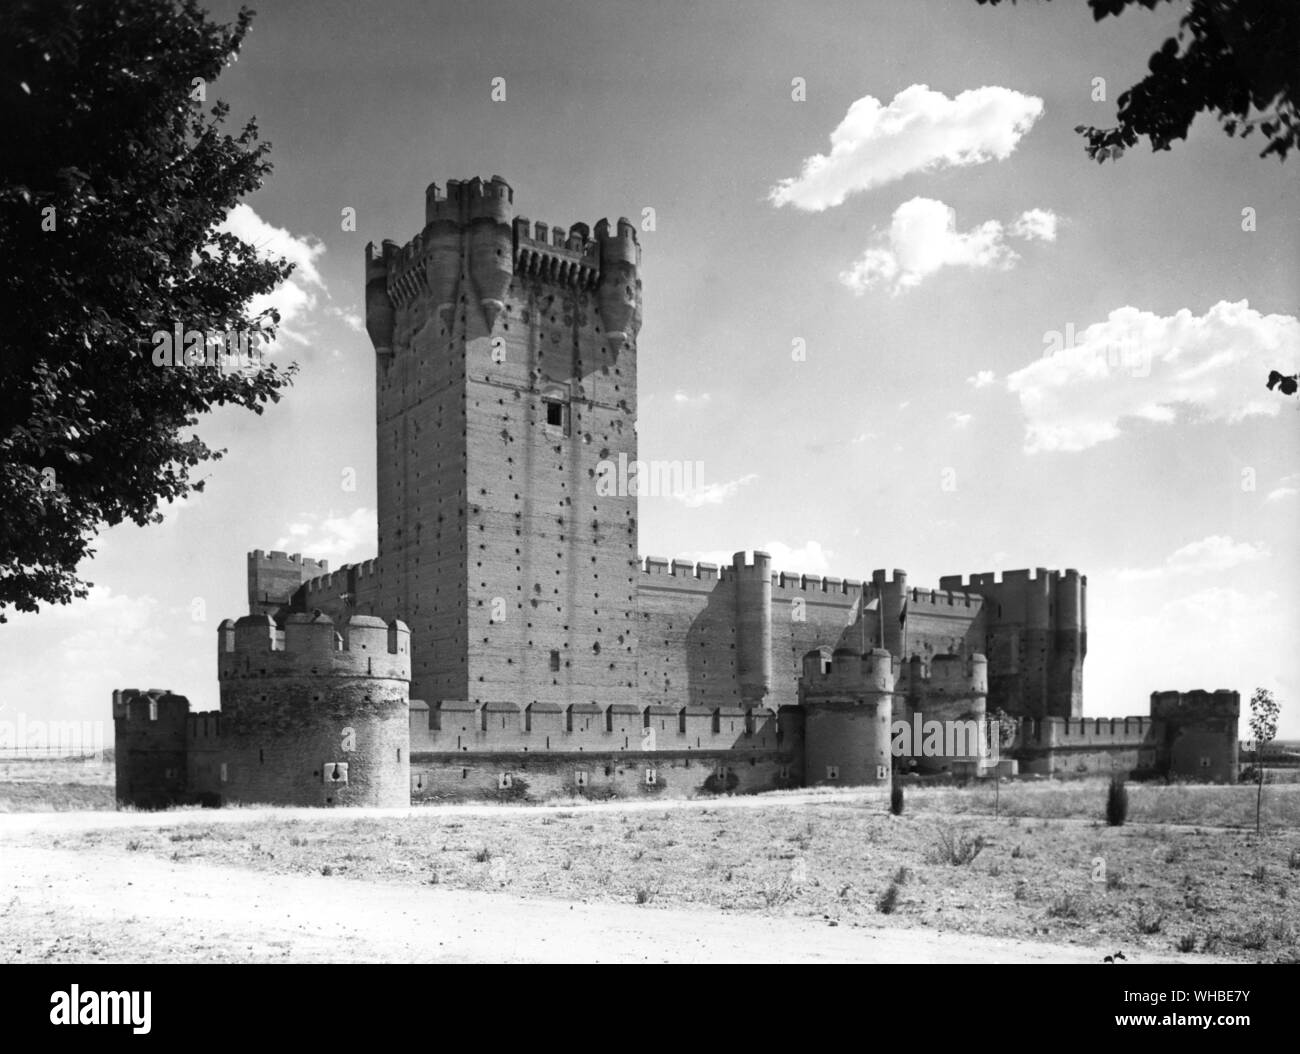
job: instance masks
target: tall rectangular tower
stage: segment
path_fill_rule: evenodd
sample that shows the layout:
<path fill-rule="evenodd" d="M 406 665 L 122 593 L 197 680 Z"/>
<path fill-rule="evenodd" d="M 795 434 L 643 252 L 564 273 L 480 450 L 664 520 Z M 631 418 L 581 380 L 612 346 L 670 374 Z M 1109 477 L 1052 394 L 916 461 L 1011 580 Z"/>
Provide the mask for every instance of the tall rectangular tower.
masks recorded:
<path fill-rule="evenodd" d="M 512 187 L 497 176 L 427 188 L 424 230 L 405 245 L 367 246 L 367 327 L 377 354 L 378 607 L 411 626 L 412 698 L 511 702 L 550 709 L 575 703 L 633 703 L 636 697 L 637 497 L 607 486 L 620 455 L 636 460 L 636 339 L 640 323 L 639 244 L 631 222 L 554 228 L 514 215 Z"/>

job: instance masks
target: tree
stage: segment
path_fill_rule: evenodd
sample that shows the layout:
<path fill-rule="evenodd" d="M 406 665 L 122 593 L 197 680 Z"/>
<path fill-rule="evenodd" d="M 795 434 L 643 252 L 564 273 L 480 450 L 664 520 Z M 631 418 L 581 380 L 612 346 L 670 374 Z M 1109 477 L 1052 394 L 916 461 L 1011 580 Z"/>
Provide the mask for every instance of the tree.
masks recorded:
<path fill-rule="evenodd" d="M 88 595 L 75 571 L 98 530 L 129 519 L 141 525 L 162 520 L 157 506 L 203 488 L 189 470 L 222 455 L 188 431 L 214 406 L 233 404 L 259 412 L 291 381 L 295 368 L 257 362 L 236 373 L 209 348 L 177 366 L 155 366 L 156 332 L 238 335 L 255 345 L 274 336 L 280 316 L 272 309 L 249 317 L 249 300 L 274 289 L 293 269 L 285 260 L 261 260 L 249 244 L 216 228 L 239 199 L 259 187 L 271 167 L 252 120 L 235 137 L 221 131 L 228 106 L 206 103 L 207 87 L 237 55 L 253 15 L 243 8 L 232 25 L 210 24 L 194 0 L 30 0 L 7 4 L 0 32 L 0 269 L 0 623 L 8 606 L 23 611 Z"/>
<path fill-rule="evenodd" d="M 1256 777 L 1258 782 L 1257 799 L 1256 834 L 1260 835 L 1261 823 L 1262 795 L 1264 780 L 1263 750 L 1276 736 L 1279 707 L 1271 692 L 1264 688 L 1256 688 L 1250 702 L 1251 717 L 1250 722 L 1256 757 Z"/>
<path fill-rule="evenodd" d="M 1186 6 L 1177 37 L 1168 38 L 1149 58 L 1148 75 L 1117 97 L 1117 124 L 1107 129 L 1080 125 L 1075 130 L 1087 138 L 1087 155 L 1099 162 L 1118 158 L 1144 136 L 1155 150 L 1168 150 L 1173 140 L 1184 139 L 1196 114 L 1206 111 L 1218 117 L 1227 135 L 1249 136 L 1258 128 L 1266 141 L 1261 157 L 1276 155 L 1281 161 L 1300 141 L 1300 5 L 1291 0 L 1088 0 L 1095 20 L 1118 15 L 1134 3 L 1149 9 L 1174 1 Z M 980 4 L 997 5 L 1003 0 L 976 0 Z"/>

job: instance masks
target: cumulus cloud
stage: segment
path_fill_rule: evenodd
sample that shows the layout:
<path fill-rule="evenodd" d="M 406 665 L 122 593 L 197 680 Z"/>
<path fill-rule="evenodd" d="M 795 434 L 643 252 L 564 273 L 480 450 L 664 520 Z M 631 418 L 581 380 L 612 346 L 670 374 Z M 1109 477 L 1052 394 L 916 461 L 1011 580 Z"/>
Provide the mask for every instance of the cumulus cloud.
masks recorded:
<path fill-rule="evenodd" d="M 996 378 L 994 371 L 988 370 L 980 370 L 973 376 L 966 379 L 974 388 L 979 389 L 992 385 Z"/>
<path fill-rule="evenodd" d="M 1025 233 L 1017 234 L 1015 223 L 1009 231 L 999 221 L 991 220 L 964 232 L 957 229 L 955 210 L 938 200 L 915 196 L 895 209 L 888 232 L 875 236 L 875 242 L 851 268 L 840 275 L 840 281 L 858 295 L 877 285 L 889 288 L 894 295 L 914 286 L 945 266 L 1007 269 L 1019 258 L 1007 242 L 1008 236 L 1040 237 Z M 1054 218 L 1051 213 L 1035 210 L 1043 216 Z M 1040 228 L 1045 221 L 1035 221 Z"/>
<path fill-rule="evenodd" d="M 707 392 L 696 395 L 692 395 L 680 389 L 675 391 L 672 398 L 675 404 L 681 406 L 701 406 L 707 404 L 711 401 L 711 395 Z"/>
<path fill-rule="evenodd" d="M 252 316 L 270 308 L 278 309 L 281 320 L 277 338 L 307 344 L 308 338 L 302 327 L 310 312 L 316 309 L 322 296 L 329 296 L 316 262 L 326 252 L 324 243 L 312 237 L 299 237 L 264 220 L 248 204 L 240 203 L 233 208 L 216 230 L 232 233 L 255 248 L 261 256 L 271 259 L 283 258 L 295 265 L 290 277 L 269 293 L 253 297 L 248 311 Z"/>
<path fill-rule="evenodd" d="M 800 175 L 782 180 L 769 192 L 769 200 L 778 207 L 791 204 L 804 211 L 820 211 L 841 204 L 848 195 L 891 182 L 912 173 L 957 166 L 966 166 L 1007 158 L 1043 112 L 1043 100 L 1001 87 L 987 86 L 962 92 L 952 99 L 919 83 L 900 91 L 887 105 L 870 95 L 856 100 L 831 134 L 829 154 L 816 154 L 804 160 Z"/>
<path fill-rule="evenodd" d="M 1168 556 L 1161 565 L 1152 568 L 1124 569 L 1118 572 L 1117 577 L 1121 582 L 1163 578 L 1191 574 L 1210 574 L 1220 572 L 1251 562 L 1266 558 L 1271 555 L 1267 545 L 1244 542 L 1234 542 L 1230 536 L 1212 535 L 1181 547 Z"/>
<path fill-rule="evenodd" d="M 87 597 L 65 605 L 44 605 L 38 613 L 14 613 L 6 630 L 6 653 L 24 661 L 6 674 L 4 718 L 13 719 L 19 712 L 44 720 L 86 720 L 106 723 L 105 740 L 111 743 L 112 735 L 108 701 L 114 688 L 138 685 L 146 672 L 151 679 L 164 665 L 173 645 L 174 620 L 161 618 L 160 604 L 152 597 L 120 593 L 107 586 L 89 586 Z"/>
<path fill-rule="evenodd" d="M 332 512 L 325 515 L 309 515 L 289 526 L 286 533 L 275 542 L 273 549 L 295 551 L 312 558 L 329 560 L 331 567 L 372 558 L 377 550 L 377 510 L 362 507 L 342 517 Z"/>
<path fill-rule="evenodd" d="M 1264 499 L 1266 503 L 1275 503 L 1300 494 L 1300 472 L 1282 478 L 1274 489 L 1270 491 Z"/>
<path fill-rule="evenodd" d="M 672 496 L 689 508 L 721 504 L 735 496 L 741 487 L 748 484 L 759 477 L 755 472 L 727 482 L 702 485 Z"/>
<path fill-rule="evenodd" d="M 1035 208 L 1024 212 L 1011 225 L 1009 229 L 1012 235 L 1029 240 L 1055 241 L 1058 222 L 1058 218 L 1052 211 Z"/>
<path fill-rule="evenodd" d="M 1107 320 L 1089 326 L 1062 345 L 1059 333 L 1047 334 L 1048 354 L 1007 377 L 1007 388 L 1018 396 L 1026 427 L 1025 451 L 1080 451 L 1120 436 L 1126 419 L 1168 424 L 1182 416 L 1208 422 L 1235 422 L 1254 415 L 1276 415 L 1284 403 L 1264 387 L 1269 368 L 1295 369 L 1300 357 L 1300 322 L 1293 316 L 1260 314 L 1245 302 L 1220 301 L 1199 317 L 1184 309 L 1166 317 L 1129 306 L 1112 311 Z"/>
<path fill-rule="evenodd" d="M 973 418 L 972 414 L 953 411 L 947 415 L 949 421 L 951 421 L 955 429 L 962 429 L 969 425 Z"/>

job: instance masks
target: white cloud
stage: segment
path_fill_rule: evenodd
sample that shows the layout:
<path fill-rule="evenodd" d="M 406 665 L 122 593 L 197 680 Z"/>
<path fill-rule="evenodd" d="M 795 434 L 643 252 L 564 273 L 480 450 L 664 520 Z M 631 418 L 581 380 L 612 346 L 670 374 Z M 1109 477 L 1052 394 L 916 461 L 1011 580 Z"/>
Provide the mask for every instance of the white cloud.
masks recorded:
<path fill-rule="evenodd" d="M 375 510 L 362 507 L 345 516 L 335 515 L 332 511 L 324 516 L 311 515 L 288 526 L 286 534 L 276 541 L 274 549 L 295 551 L 312 558 L 329 560 L 331 567 L 372 558 L 377 550 L 377 514 Z"/>
<path fill-rule="evenodd" d="M 1058 222 L 1058 218 L 1052 211 L 1034 208 L 1026 211 L 1012 223 L 1009 229 L 1012 235 L 1029 240 L 1055 241 Z"/>
<path fill-rule="evenodd" d="M 711 401 L 711 397 L 709 393 L 703 393 L 696 395 L 691 395 L 680 389 L 673 393 L 673 400 L 675 404 L 684 406 L 687 405 L 703 405 L 707 404 Z"/>
<path fill-rule="evenodd" d="M 973 418 L 972 414 L 953 411 L 948 413 L 947 418 L 952 422 L 954 429 L 962 429 L 969 425 Z"/>
<path fill-rule="evenodd" d="M 1266 503 L 1272 503 L 1279 502 L 1300 493 L 1300 472 L 1284 477 L 1278 481 L 1278 486 L 1271 490 L 1264 499 Z"/>
<path fill-rule="evenodd" d="M 264 220 L 248 204 L 240 203 L 234 207 L 216 230 L 229 231 L 251 245 L 264 257 L 274 259 L 282 257 L 295 265 L 290 277 L 268 294 L 260 294 L 250 299 L 249 314 L 255 315 L 269 308 L 276 308 L 280 314 L 279 338 L 306 345 L 309 339 L 301 327 L 311 311 L 316 309 L 320 295 L 329 296 L 316 262 L 326 252 L 324 243 L 310 236 L 298 237 L 283 228 L 276 227 Z"/>
<path fill-rule="evenodd" d="M 1121 581 L 1155 579 L 1188 574 L 1212 574 L 1265 558 L 1271 555 L 1267 545 L 1245 542 L 1235 543 L 1230 536 L 1213 535 L 1181 547 L 1167 557 L 1162 565 L 1153 568 L 1120 570 L 1116 577 Z"/>
<path fill-rule="evenodd" d="M 805 159 L 799 176 L 782 180 L 770 191 L 769 198 L 776 206 L 791 204 L 805 211 L 819 211 L 841 204 L 849 194 L 889 183 L 911 173 L 1006 159 L 1043 111 L 1042 99 L 993 85 L 965 91 L 951 99 L 925 85 L 913 85 L 898 93 L 887 106 L 869 95 L 855 101 L 830 137 L 830 155 L 817 154 Z"/>
<path fill-rule="evenodd" d="M 1244 302 L 1219 302 L 1198 318 L 1185 308 L 1166 318 L 1129 306 L 1112 311 L 1107 320 L 1089 326 L 1074 337 L 1072 346 L 1058 348 L 1060 333 L 1047 334 L 1048 354 L 1007 377 L 1007 388 L 1018 395 L 1026 426 L 1025 451 L 1079 451 L 1120 436 L 1124 419 L 1140 419 L 1163 424 L 1173 423 L 1181 413 L 1200 421 L 1235 422 L 1253 415 L 1276 415 L 1285 403 L 1264 387 L 1269 368 L 1293 369 L 1300 358 L 1300 322 L 1293 316 L 1260 314 Z"/>
<path fill-rule="evenodd" d="M 1089 653 L 1085 668 L 1085 712 L 1090 716 L 1117 716 L 1146 713 L 1151 691 L 1225 688 L 1240 691 L 1242 698 L 1241 736 L 1248 736 L 1247 701 L 1255 685 L 1269 687 L 1285 699 L 1300 691 L 1292 643 L 1298 630 L 1296 608 L 1287 596 L 1271 591 L 1256 593 L 1219 585 L 1202 588 L 1186 595 L 1167 597 L 1168 582 L 1109 589 L 1099 581 L 1089 586 Z M 1282 709 L 1283 738 L 1300 736 L 1300 715 Z"/>
<path fill-rule="evenodd" d="M 757 474 L 750 473 L 732 481 L 703 485 L 673 496 L 689 508 L 695 508 L 705 505 L 714 505 L 721 504 L 735 496 L 741 487 L 758 478 Z"/>
<path fill-rule="evenodd" d="M 155 677 L 165 662 L 177 624 L 171 620 L 159 621 L 159 602 L 152 597 L 117 593 L 107 586 L 90 586 L 87 597 L 65 605 L 43 606 L 39 613 L 15 613 L 6 629 L 6 651 L 24 662 L 6 673 L 3 699 L 8 717 L 22 711 L 45 720 L 86 720 L 106 723 L 105 740 L 112 742 L 110 701 L 113 688 L 153 686 L 159 682 L 142 683 Z M 185 685 L 177 685 L 175 690 L 185 695 Z"/>
<path fill-rule="evenodd" d="M 980 370 L 973 376 L 966 379 L 974 388 L 979 389 L 992 385 L 996 378 L 994 371 L 988 370 Z"/>
<path fill-rule="evenodd" d="M 875 242 L 851 268 L 840 275 L 840 281 L 860 296 L 875 285 L 886 286 L 894 295 L 917 285 L 927 277 L 945 266 L 1008 269 L 1019 257 L 1007 243 L 1007 231 L 999 221 L 991 220 L 964 232 L 957 230 L 955 210 L 938 200 L 915 196 L 895 209 L 888 232 L 875 236 Z"/>

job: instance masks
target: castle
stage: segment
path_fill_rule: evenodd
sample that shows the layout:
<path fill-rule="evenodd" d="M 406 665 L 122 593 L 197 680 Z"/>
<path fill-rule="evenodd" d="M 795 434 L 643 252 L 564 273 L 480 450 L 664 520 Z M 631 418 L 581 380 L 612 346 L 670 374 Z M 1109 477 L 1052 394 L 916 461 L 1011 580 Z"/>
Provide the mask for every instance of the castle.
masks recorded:
<path fill-rule="evenodd" d="M 160 690 L 115 692 L 118 798 L 146 806 L 178 801 L 396 805 L 481 795 L 684 794 L 829 784 L 889 784 L 895 770 L 971 774 L 1009 770 L 991 752 L 983 718 L 999 710 L 1016 720 L 1007 754 L 1028 771 L 1058 774 L 1118 770 L 1235 779 L 1237 693 L 1156 693 L 1149 717 L 1099 721 L 1081 718 L 1087 580 L 1074 569 L 942 577 L 936 590 L 909 585 L 905 572 L 876 570 L 868 580 L 795 574 L 772 568 L 768 554 L 738 552 L 729 567 L 638 556 L 636 480 L 610 466 L 637 465 L 637 343 L 642 307 L 639 240 L 629 220 L 553 227 L 516 215 L 511 185 L 497 176 L 427 188 L 424 228 L 405 245 L 366 246 L 366 322 L 376 361 L 378 554 L 332 572 L 323 561 L 259 549 L 247 557 L 249 614 L 218 628 L 221 712 L 191 713 L 184 697 Z M 919 732 L 905 759 L 892 747 L 899 725 Z M 954 745 L 941 730 L 977 726 L 979 735 Z"/>

